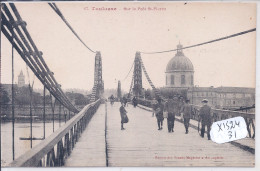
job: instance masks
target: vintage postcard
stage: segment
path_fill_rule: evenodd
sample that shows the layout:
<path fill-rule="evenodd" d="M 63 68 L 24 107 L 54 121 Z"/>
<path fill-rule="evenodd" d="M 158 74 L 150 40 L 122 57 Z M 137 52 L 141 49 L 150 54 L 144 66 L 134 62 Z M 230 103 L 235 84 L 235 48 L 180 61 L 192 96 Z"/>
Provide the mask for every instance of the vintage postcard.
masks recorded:
<path fill-rule="evenodd" d="M 255 114 L 256 52 L 256 3 L 230 2 L 169 2 L 32 2 L 20 3 L 1 2 L 1 97 L 1 167 L 78 167 L 99 166 L 103 167 L 146 166 L 210 166 L 255 167 L 255 131 L 256 127 Z"/>

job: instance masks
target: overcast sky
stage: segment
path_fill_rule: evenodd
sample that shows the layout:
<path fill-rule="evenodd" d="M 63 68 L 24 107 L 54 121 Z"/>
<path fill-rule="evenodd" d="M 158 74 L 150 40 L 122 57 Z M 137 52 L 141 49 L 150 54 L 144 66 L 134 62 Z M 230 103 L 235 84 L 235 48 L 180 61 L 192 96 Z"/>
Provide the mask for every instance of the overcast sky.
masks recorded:
<path fill-rule="evenodd" d="M 101 51 L 103 66 L 103 77 L 106 88 L 116 88 L 118 79 L 122 81 L 122 89 L 128 91 L 132 77 L 132 73 L 124 80 L 132 65 L 136 51 L 157 51 L 175 49 L 179 41 L 185 46 L 196 44 L 254 28 L 256 27 L 256 5 L 252 3 L 190 3 L 186 4 L 174 2 L 159 2 L 155 3 L 143 2 L 82 2 L 80 3 L 56 3 L 69 23 L 91 49 Z M 16 5 L 22 17 L 27 23 L 27 27 L 39 50 L 43 52 L 44 59 L 63 89 L 72 88 L 77 88 L 89 90 L 93 87 L 94 75 L 94 60 L 95 54 L 91 52 L 82 45 L 58 16 L 47 3 L 20 3 Z M 192 61 L 195 71 L 194 79 L 195 85 L 204 86 L 222 86 L 255 87 L 256 32 L 202 46 L 184 50 L 184 54 Z M 152 55 L 141 54 L 147 71 L 156 87 L 165 87 L 165 71 L 168 61 L 174 56 L 175 52 Z M 11 83 L 11 46 L 2 33 L 2 83 Z M 26 77 L 26 83 L 29 80 L 26 72 L 26 66 L 19 55 L 15 53 L 15 80 L 22 69 Z M 93 7 L 107 7 L 117 8 L 117 11 L 102 11 L 92 10 Z M 158 11 L 148 11 L 148 7 L 166 8 L 166 10 Z M 36 78 L 35 83 L 35 88 L 43 88 Z M 143 75 L 144 88 L 150 88 Z M 125 12 L 124 7 L 137 9 L 136 11 L 130 10 Z M 137 8 L 143 6 L 146 10 L 141 11 Z M 30 81 L 34 80 L 31 72 L 30 74 Z"/>

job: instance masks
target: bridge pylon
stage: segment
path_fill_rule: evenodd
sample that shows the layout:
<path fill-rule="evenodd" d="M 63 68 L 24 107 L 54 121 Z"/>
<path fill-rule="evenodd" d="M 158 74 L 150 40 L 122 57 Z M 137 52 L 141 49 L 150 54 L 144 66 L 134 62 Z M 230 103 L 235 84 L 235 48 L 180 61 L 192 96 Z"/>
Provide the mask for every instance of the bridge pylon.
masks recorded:
<path fill-rule="evenodd" d="M 142 83 L 142 72 L 141 59 L 140 61 L 141 57 L 140 52 L 136 52 L 134 63 L 134 76 L 133 80 L 134 78 L 133 87 L 133 95 L 137 97 L 140 97 L 142 94 L 142 88 L 143 90 Z"/>
<path fill-rule="evenodd" d="M 91 100 L 89 101 L 93 102 L 102 97 L 103 97 L 104 89 L 104 81 L 102 79 L 102 59 L 100 51 L 98 51 L 96 52 L 95 61 L 94 78 L 94 85 L 92 91 Z"/>
<path fill-rule="evenodd" d="M 122 96 L 121 88 L 121 84 L 120 79 L 118 82 L 117 95 L 118 100 L 120 100 Z"/>

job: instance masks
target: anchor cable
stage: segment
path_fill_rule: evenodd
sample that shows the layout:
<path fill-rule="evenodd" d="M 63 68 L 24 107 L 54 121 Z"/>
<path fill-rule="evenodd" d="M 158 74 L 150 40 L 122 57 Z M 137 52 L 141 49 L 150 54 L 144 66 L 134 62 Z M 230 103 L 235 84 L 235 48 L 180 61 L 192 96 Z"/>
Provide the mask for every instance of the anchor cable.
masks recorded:
<path fill-rule="evenodd" d="M 231 38 L 245 34 L 256 31 L 256 28 L 255 28 L 245 31 L 234 34 L 220 38 L 205 42 L 189 46 L 181 48 L 180 49 L 181 50 L 190 48 L 199 46 L 203 45 L 208 44 L 219 41 Z M 173 49 L 173 50 L 160 51 L 154 52 L 141 52 L 139 53 L 146 54 L 151 54 L 166 53 L 176 51 L 179 49 Z"/>
<path fill-rule="evenodd" d="M 122 80 L 125 81 L 127 79 L 134 65 L 134 61 L 128 73 L 124 79 Z"/>
<path fill-rule="evenodd" d="M 93 50 L 87 46 L 84 42 L 78 35 L 72 27 L 65 18 L 55 3 L 48 3 L 53 10 L 58 14 L 63 21 L 69 28 L 72 32 L 85 47 L 90 51 L 94 53 L 95 53 L 97 52 Z"/>

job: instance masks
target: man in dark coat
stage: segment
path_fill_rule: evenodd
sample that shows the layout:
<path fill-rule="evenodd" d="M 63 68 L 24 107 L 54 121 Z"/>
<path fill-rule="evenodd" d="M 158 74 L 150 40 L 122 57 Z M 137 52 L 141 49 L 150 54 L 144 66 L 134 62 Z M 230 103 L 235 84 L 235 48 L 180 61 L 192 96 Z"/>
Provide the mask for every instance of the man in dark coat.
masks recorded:
<path fill-rule="evenodd" d="M 162 130 L 163 129 L 162 125 L 163 127 L 163 122 L 164 118 L 163 118 L 164 104 L 163 106 L 162 101 L 160 98 L 157 100 L 158 102 L 159 103 L 155 104 L 155 114 L 157 119 L 158 129 L 158 130 Z"/>
<path fill-rule="evenodd" d="M 190 119 L 192 115 L 192 106 L 188 103 L 191 101 L 187 100 L 186 99 L 186 104 L 184 104 L 183 109 L 183 114 L 184 124 L 186 132 L 184 133 L 188 134 L 188 131 Z"/>
<path fill-rule="evenodd" d="M 127 111 L 125 110 L 124 105 L 125 104 L 121 103 L 121 106 L 119 110 L 120 111 L 121 121 L 121 130 L 124 130 L 125 128 L 123 126 L 124 123 L 126 123 L 126 117 L 128 121 L 127 114 L 126 116 Z"/>
<path fill-rule="evenodd" d="M 125 107 L 127 103 L 127 99 L 124 95 L 123 99 L 124 107 Z"/>
<path fill-rule="evenodd" d="M 137 98 L 135 96 L 132 101 L 135 108 L 137 105 Z"/>
<path fill-rule="evenodd" d="M 211 107 L 210 107 L 207 105 L 208 101 L 209 100 L 206 99 L 202 100 L 203 105 L 200 110 L 200 116 L 202 125 L 201 130 L 201 137 L 204 138 L 205 128 L 206 125 L 207 127 L 207 136 L 209 141 L 210 139 L 210 135 L 211 119 Z"/>
<path fill-rule="evenodd" d="M 152 116 L 153 118 L 156 113 L 157 105 L 158 102 L 154 97 L 151 103 L 152 103 L 152 110 L 153 108 L 152 114 Z"/>
<path fill-rule="evenodd" d="M 110 102 L 112 106 L 114 103 L 115 98 L 114 97 L 112 94 L 110 97 Z"/>
<path fill-rule="evenodd" d="M 178 100 L 178 107 L 179 109 L 178 114 L 175 115 L 181 116 L 181 113 L 183 113 L 183 108 L 185 103 L 184 102 L 183 96 L 180 96 Z"/>
<path fill-rule="evenodd" d="M 167 124 L 168 126 L 168 132 L 174 132 L 174 126 L 175 116 L 178 112 L 179 111 L 178 108 L 178 97 L 169 96 L 169 98 L 167 102 L 165 104 L 165 111 L 168 112 Z"/>

